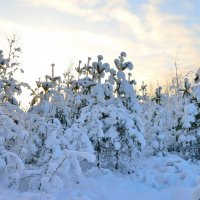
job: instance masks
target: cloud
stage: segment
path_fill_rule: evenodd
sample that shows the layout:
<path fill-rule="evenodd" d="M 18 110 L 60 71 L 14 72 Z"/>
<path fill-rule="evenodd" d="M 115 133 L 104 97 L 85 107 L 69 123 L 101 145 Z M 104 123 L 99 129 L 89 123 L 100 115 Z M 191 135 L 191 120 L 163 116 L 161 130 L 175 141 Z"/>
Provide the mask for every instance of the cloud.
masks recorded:
<path fill-rule="evenodd" d="M 113 8 L 117 6 L 123 6 L 123 4 L 127 1 L 125 0 L 109 0 L 111 1 L 103 0 L 72 0 L 74 1 L 68 0 L 18 0 L 21 2 L 27 3 L 31 5 L 38 6 L 42 6 L 55 9 L 64 13 L 71 14 L 69 15 L 79 16 L 84 18 L 89 21 L 95 21 L 93 22 L 100 21 L 105 21 L 107 20 L 108 12 Z"/>
<path fill-rule="evenodd" d="M 96 54 L 104 54 L 106 60 L 111 61 L 118 56 L 121 50 L 125 50 L 129 56 L 128 59 L 132 60 L 136 66 L 133 72 L 140 83 L 143 80 L 160 81 L 164 80 L 163 75 L 173 72 L 175 57 L 177 57 L 180 69 L 184 72 L 191 70 L 195 70 L 200 62 L 199 54 L 200 52 L 199 46 L 200 42 L 200 30 L 199 26 L 193 26 L 196 28 L 188 29 L 184 22 L 186 16 L 178 16 L 174 14 L 161 12 L 160 7 L 164 1 L 162 0 L 151 0 L 139 5 L 140 12 L 134 12 L 130 6 L 135 1 L 121 0 L 112 0 L 108 1 L 104 0 L 36 0 L 17 0 L 31 5 L 49 8 L 65 14 L 64 17 L 76 17 L 73 28 L 60 25 L 52 30 L 53 24 L 48 27 L 48 21 L 46 30 L 40 28 L 36 29 L 29 25 L 33 28 L 23 27 L 24 33 L 27 33 L 26 40 L 29 41 L 26 63 L 34 57 L 30 53 L 34 51 L 34 56 L 36 60 L 32 61 L 31 66 L 35 65 L 36 62 L 44 67 L 43 71 L 47 70 L 46 66 L 55 61 L 59 67 L 64 65 L 67 59 L 71 57 L 77 59 L 83 59 L 91 56 L 95 58 Z M 54 21 L 55 25 L 59 23 L 59 21 Z"/>
<path fill-rule="evenodd" d="M 31 26 L 24 26 L 20 24 L 14 23 L 8 20 L 4 20 L 0 19 L 1 27 L 0 35 L 2 35 L 0 43 L 5 45 L 1 47 L 5 50 L 6 46 L 5 38 L 9 32 L 13 32 L 13 28 L 17 26 L 17 30 L 20 30 L 20 34 L 23 42 L 23 48 L 22 61 L 27 77 L 25 77 L 26 81 L 33 83 L 38 77 L 42 77 L 49 72 L 50 66 L 52 62 L 56 62 L 56 72 L 60 75 L 66 70 L 68 61 L 76 59 L 75 60 L 77 64 L 79 59 L 86 61 L 88 56 L 92 56 L 95 61 L 97 55 L 101 54 L 105 55 L 105 59 L 110 62 L 114 59 L 111 55 L 115 54 L 117 57 L 120 50 L 121 43 L 125 40 L 120 41 L 115 38 L 111 38 L 105 34 L 98 34 L 85 30 L 68 30 L 58 29 L 54 30 L 52 29 L 46 30 L 40 29 L 36 29 L 30 25 Z"/>
<path fill-rule="evenodd" d="M 125 27 L 121 31 L 131 32 L 129 33 L 136 37 L 132 37 L 130 40 L 130 46 L 132 42 L 131 39 L 134 40 L 136 47 L 141 46 L 137 52 L 139 54 L 143 57 L 143 63 L 148 63 L 148 65 L 153 65 L 162 68 L 165 70 L 167 66 L 173 67 L 174 57 L 177 55 L 182 62 L 182 66 L 187 65 L 194 65 L 193 69 L 200 61 L 198 54 L 200 53 L 199 45 L 200 39 L 199 37 L 196 37 L 196 29 L 188 29 L 184 24 L 184 16 L 178 16 L 166 13 L 161 13 L 158 5 L 162 3 L 162 1 L 158 1 L 152 0 L 142 6 L 143 12 L 142 16 L 136 15 L 129 11 L 123 9 L 119 10 L 114 9 L 111 15 L 116 17 L 114 18 Z M 184 71 L 189 69 L 185 67 Z M 116 15 L 116 13 L 120 13 L 120 15 Z M 146 66 L 146 64 L 143 65 Z"/>

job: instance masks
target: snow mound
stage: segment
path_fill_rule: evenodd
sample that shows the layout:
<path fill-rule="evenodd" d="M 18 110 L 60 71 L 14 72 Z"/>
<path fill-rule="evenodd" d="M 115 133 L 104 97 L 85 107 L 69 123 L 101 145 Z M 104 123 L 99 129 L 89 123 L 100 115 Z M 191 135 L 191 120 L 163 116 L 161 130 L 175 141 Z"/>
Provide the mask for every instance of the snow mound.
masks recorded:
<path fill-rule="evenodd" d="M 175 187 L 173 186 L 180 187 L 185 186 L 189 187 L 193 187 L 196 185 L 198 174 L 198 170 L 196 166 L 196 169 L 194 164 L 193 166 L 190 162 L 186 161 L 179 157 L 175 155 L 168 155 L 165 157 L 153 157 L 149 158 L 145 161 L 146 162 L 142 161 L 142 164 L 137 164 L 136 169 L 136 176 L 143 182 L 148 185 L 160 190 L 161 189 L 171 187 Z"/>

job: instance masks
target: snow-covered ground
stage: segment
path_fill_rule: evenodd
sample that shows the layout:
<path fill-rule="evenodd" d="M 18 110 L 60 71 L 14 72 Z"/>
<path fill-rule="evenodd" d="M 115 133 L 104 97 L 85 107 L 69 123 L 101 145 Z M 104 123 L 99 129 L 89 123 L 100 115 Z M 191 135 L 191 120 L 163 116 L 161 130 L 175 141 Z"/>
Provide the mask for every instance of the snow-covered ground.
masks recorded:
<path fill-rule="evenodd" d="M 146 199 L 153 200 L 191 200 L 192 188 L 190 187 L 171 187 L 164 189 L 160 190 L 156 190 L 156 189 L 141 183 L 137 181 L 134 181 L 127 177 L 121 176 L 117 176 L 113 174 L 108 174 L 97 177 L 89 177 L 82 179 L 79 184 L 73 184 L 64 190 L 56 194 L 44 194 L 36 192 L 31 192 L 21 193 L 13 191 L 1 189 L 0 192 L 0 199 L 3 200 L 148 200 Z"/>
<path fill-rule="evenodd" d="M 13 190 L 9 190 L 1 187 L 0 192 L 0 200 L 193 200 L 192 197 L 194 189 L 198 184 L 199 180 L 199 164 L 187 162 L 177 156 L 172 155 L 164 157 L 153 157 L 137 163 L 135 169 L 135 173 L 131 175 L 116 173 L 106 170 L 98 170 L 94 168 L 89 171 L 85 175 L 80 177 L 79 182 L 68 182 L 62 190 L 52 193 L 50 190 L 48 194 L 34 191 L 22 193 Z"/>

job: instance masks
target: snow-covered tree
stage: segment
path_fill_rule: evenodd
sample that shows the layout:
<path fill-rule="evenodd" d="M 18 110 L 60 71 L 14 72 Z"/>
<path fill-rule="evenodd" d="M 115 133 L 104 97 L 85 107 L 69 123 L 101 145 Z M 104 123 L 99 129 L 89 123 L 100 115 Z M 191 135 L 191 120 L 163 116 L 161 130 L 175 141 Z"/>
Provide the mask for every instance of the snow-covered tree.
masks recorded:
<path fill-rule="evenodd" d="M 199 158 L 198 155 L 198 150 L 196 153 L 196 147 L 197 147 L 200 140 L 200 131 L 199 127 L 200 123 L 199 119 L 200 117 L 200 108 L 199 104 L 200 96 L 200 89 L 198 77 L 199 77 L 199 69 L 196 74 L 195 81 L 195 85 L 191 87 L 191 85 L 188 80 L 189 79 L 185 79 L 185 89 L 180 91 L 183 91 L 185 102 L 184 100 L 183 109 L 183 113 L 179 121 L 178 136 L 178 140 L 180 148 L 180 150 L 186 158 Z"/>
<path fill-rule="evenodd" d="M 90 106 L 85 107 L 76 123 L 80 130 L 84 130 L 84 131 L 89 137 L 93 145 L 96 152 L 97 158 L 97 167 L 109 167 L 117 169 L 122 168 L 126 166 L 129 171 L 131 169 L 130 165 L 133 164 L 135 155 L 145 147 L 145 141 L 142 132 L 138 128 L 136 123 L 134 119 L 134 115 L 121 104 L 108 102 L 104 104 L 98 104 Z"/>
<path fill-rule="evenodd" d="M 15 74 L 18 70 L 19 71 L 22 73 L 25 72 L 20 68 L 19 64 L 18 59 L 20 55 L 21 51 L 21 49 L 15 45 L 16 41 L 14 36 L 13 38 L 8 39 L 9 45 L 9 52 L 7 57 L 5 59 L 3 52 L 3 50 L 0 50 L 0 102 L 10 102 L 10 103 L 18 106 L 18 102 L 16 98 L 16 95 L 20 95 L 22 92 L 22 87 L 28 87 L 29 89 L 29 85 L 23 82 L 17 81 L 15 78 Z"/>
<path fill-rule="evenodd" d="M 143 133 L 144 129 L 140 114 L 141 114 L 141 109 L 136 96 L 133 86 L 131 85 L 136 82 L 133 80 L 126 80 L 124 70 L 127 69 L 132 69 L 133 66 L 131 62 L 124 62 L 124 58 L 126 55 L 123 51 L 119 58 L 115 60 L 115 64 L 118 70 L 118 72 L 112 69 L 110 71 L 111 74 L 109 78 L 109 82 L 105 81 L 105 84 L 101 79 L 106 75 L 104 74 L 109 68 L 109 64 L 102 64 L 103 56 L 98 55 L 98 61 L 93 63 L 91 67 L 89 64 L 85 65 L 89 71 L 87 77 L 78 80 L 79 88 L 75 94 L 76 98 L 79 97 L 79 100 L 81 109 L 79 109 L 80 113 L 74 121 L 73 128 L 76 123 L 76 128 L 78 127 L 80 131 L 84 131 L 89 137 L 95 149 L 97 157 L 97 167 L 104 167 L 109 166 L 113 169 L 119 169 L 126 168 L 126 170 L 131 170 L 131 166 L 133 163 L 133 157 L 145 147 L 145 141 L 143 137 Z M 117 91 L 118 96 L 116 98 L 113 93 L 113 88 L 112 83 Z M 88 78 L 89 74 L 92 75 L 92 79 Z M 130 166 L 127 162 L 130 161 Z"/>

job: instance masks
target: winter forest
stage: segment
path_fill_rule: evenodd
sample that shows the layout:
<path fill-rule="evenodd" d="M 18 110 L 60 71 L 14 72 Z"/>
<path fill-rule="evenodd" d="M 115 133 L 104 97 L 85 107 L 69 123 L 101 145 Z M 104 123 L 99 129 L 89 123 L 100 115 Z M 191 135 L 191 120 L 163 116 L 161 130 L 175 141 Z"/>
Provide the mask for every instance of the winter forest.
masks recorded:
<path fill-rule="evenodd" d="M 123 183 L 123 178 L 133 182 L 133 192 L 137 184 L 144 184 L 152 196 L 152 191 L 164 195 L 161 190 L 172 187 L 180 187 L 191 188 L 185 198 L 189 200 L 192 194 L 196 200 L 200 198 L 197 186 L 196 193 L 194 187 L 198 185 L 200 173 L 199 169 L 200 149 L 200 72 L 198 68 L 192 84 L 188 78 L 181 79 L 177 74 L 172 82 L 170 94 L 163 94 L 161 86 L 157 87 L 153 96 L 147 94 L 147 85 L 143 84 L 136 92 L 136 82 L 132 73 L 135 64 L 126 59 L 126 53 L 122 52 L 114 58 L 114 63 L 107 63 L 102 54 L 93 60 L 89 57 L 84 61 L 79 61 L 75 67 L 76 74 L 72 74 L 70 69 L 66 69 L 62 77 L 54 75 L 55 64 L 51 65 L 52 73 L 36 81 L 34 88 L 17 79 L 16 73 L 24 73 L 18 61 L 21 54 L 21 48 L 16 45 L 15 38 L 10 38 L 8 42 L 9 51 L 6 55 L 2 49 L 0 53 L 0 124 L 0 176 L 1 192 L 6 191 L 18 191 L 19 199 L 34 199 L 27 196 L 19 196 L 34 191 L 39 195 L 44 195 L 37 198 L 49 199 L 52 194 L 51 199 L 91 200 L 106 199 L 114 199 L 109 193 L 109 188 L 102 190 L 102 194 L 107 191 L 108 195 L 101 198 L 88 192 L 83 196 L 70 193 L 72 191 L 85 191 L 83 185 L 90 185 L 91 190 L 95 190 L 92 186 L 91 177 L 101 178 L 107 176 L 104 181 L 100 179 L 100 184 L 105 184 L 105 180 L 110 180 L 115 185 L 115 175 Z M 16 97 L 22 94 L 25 87 L 31 92 L 32 100 L 27 109 L 22 108 Z M 139 195 L 127 196 L 123 190 L 121 196 L 116 199 L 148 199 Z M 6 192 L 4 197 L 0 195 L 0 199 L 14 199 L 18 198 L 6 197 Z M 173 199 L 184 199 L 183 197 L 177 196 Z M 61 191 L 69 190 L 65 195 Z M 149 199 L 161 199 L 153 196 Z M 168 200 L 174 198 L 166 196 Z M 54 195 L 63 194 L 63 197 Z M 169 195 L 171 191 L 165 192 Z M 180 191 L 175 193 L 179 195 Z"/>

